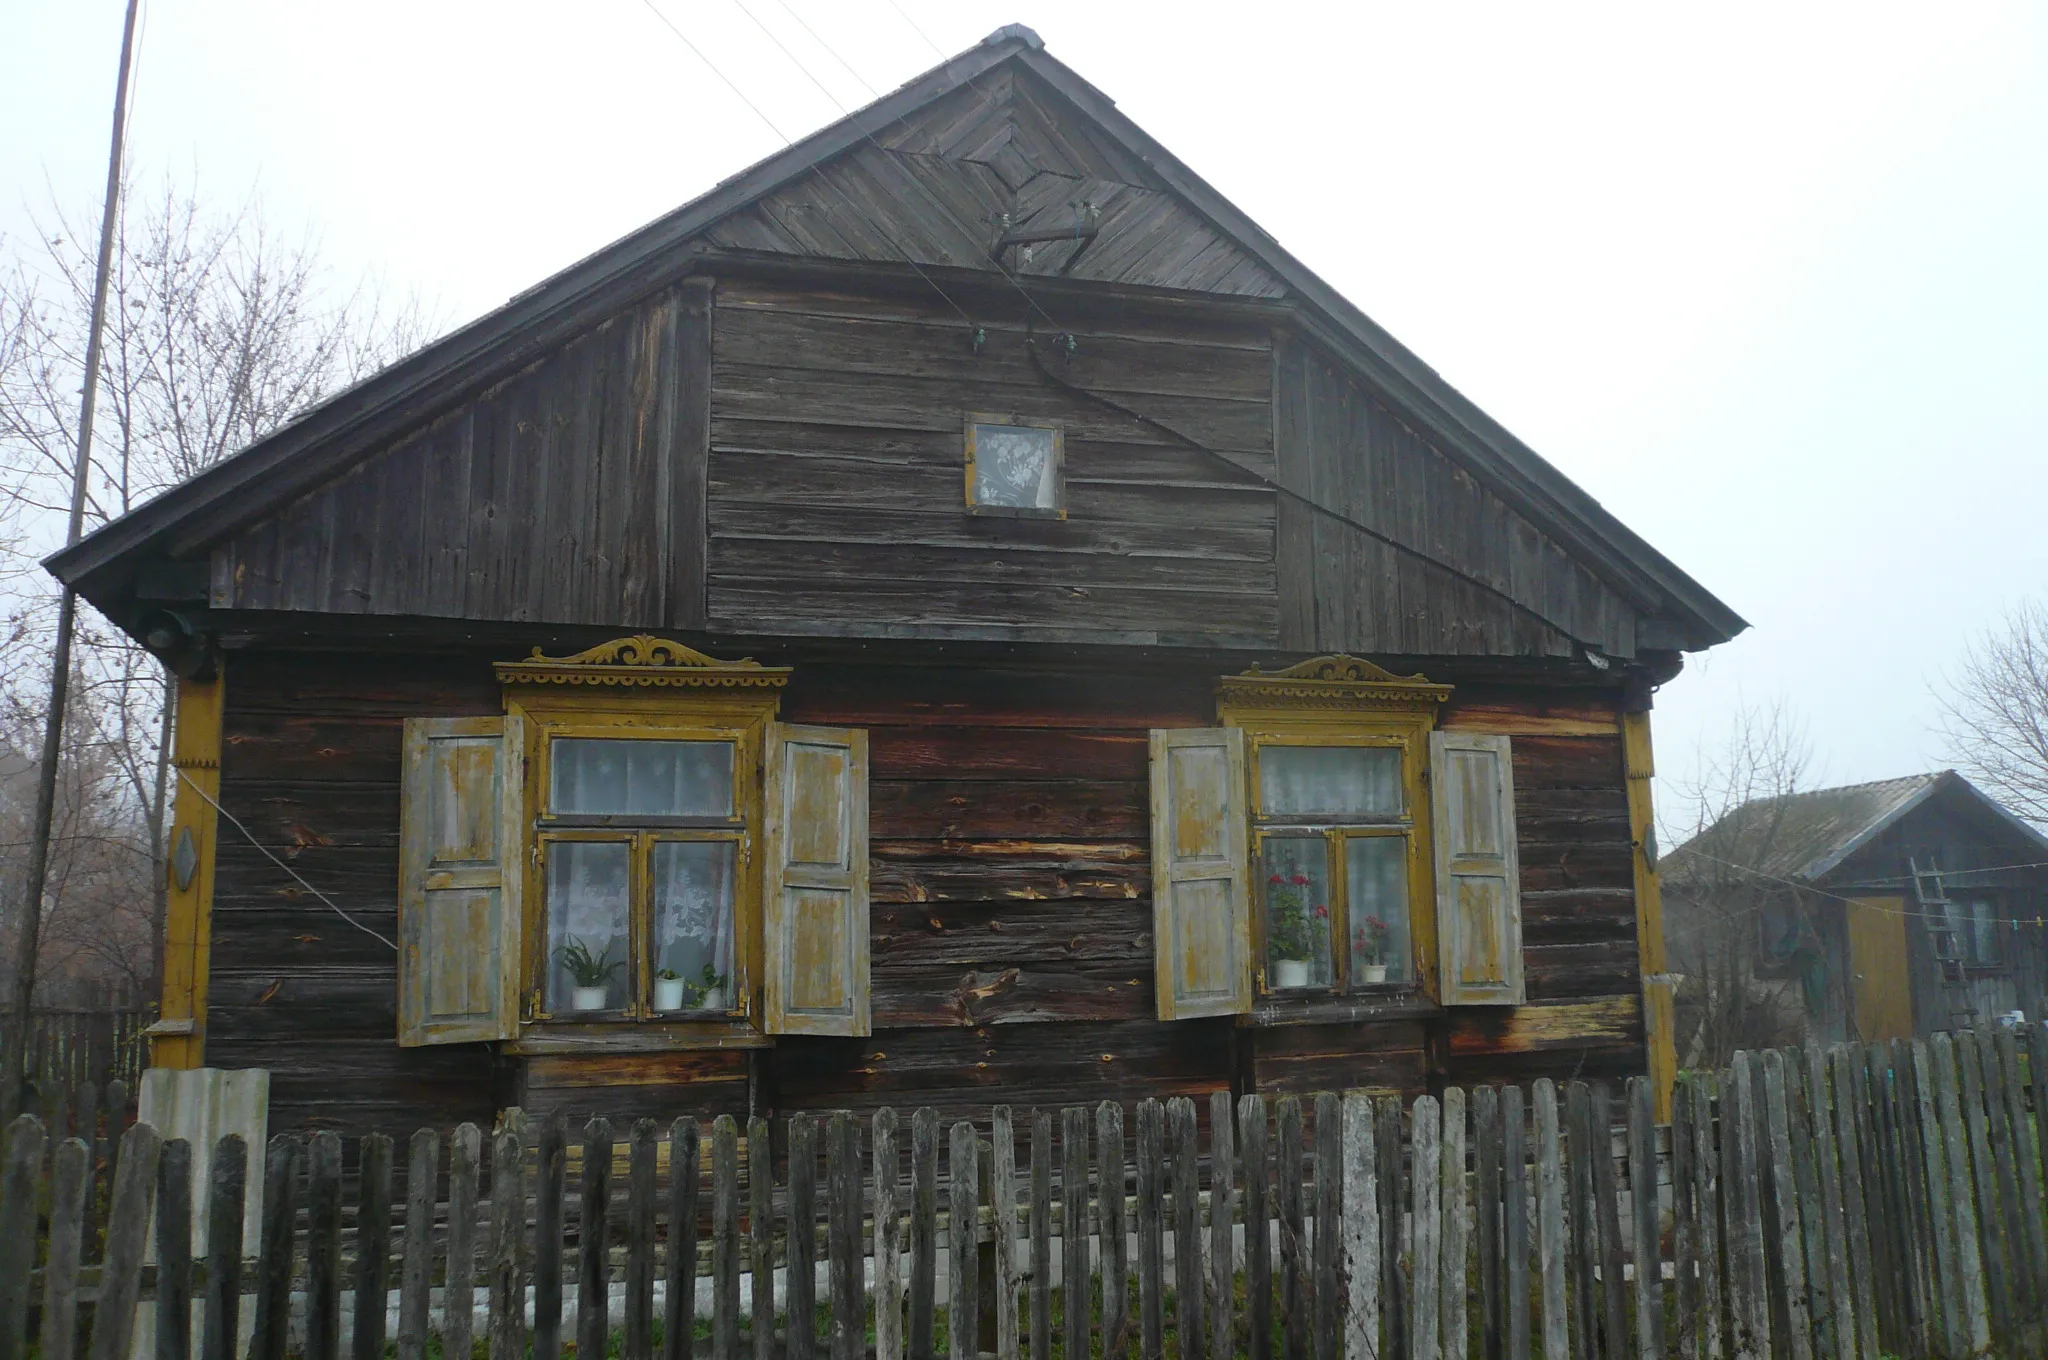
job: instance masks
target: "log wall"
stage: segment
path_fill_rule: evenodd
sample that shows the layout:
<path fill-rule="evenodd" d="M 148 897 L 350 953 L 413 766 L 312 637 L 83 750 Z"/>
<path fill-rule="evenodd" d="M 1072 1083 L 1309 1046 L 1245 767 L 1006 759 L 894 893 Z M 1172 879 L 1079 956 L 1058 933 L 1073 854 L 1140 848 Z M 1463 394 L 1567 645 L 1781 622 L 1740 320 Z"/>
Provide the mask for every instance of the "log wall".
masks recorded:
<path fill-rule="evenodd" d="M 1213 723 L 1215 678 L 1244 664 L 1214 658 L 1117 663 L 817 662 L 761 654 L 798 665 L 782 708 L 787 720 L 863 727 L 870 733 L 873 1038 L 785 1040 L 756 1051 L 495 1059 L 485 1046 L 398 1049 L 394 952 L 338 916 L 230 828 L 223 827 L 214 906 L 208 1062 L 273 1069 L 273 1118 L 281 1128 L 480 1120 L 508 1100 L 539 1111 L 658 1113 L 684 1097 L 700 1112 L 932 1104 L 943 1110 L 1198 1094 L 1220 1088 L 1282 1092 L 1367 1086 L 1410 1092 L 1446 1082 L 1627 1074 L 1643 1064 L 1627 810 L 1612 698 L 1461 685 L 1443 722 L 1518 732 L 1514 738 L 1529 1005 L 1513 1011 L 1299 1010 L 1268 1026 L 1154 1019 L 1146 749 L 1148 728 Z M 365 927 L 395 939 L 400 748 L 405 717 L 501 712 L 489 659 L 243 653 L 230 658 L 221 800 L 257 839 Z"/>

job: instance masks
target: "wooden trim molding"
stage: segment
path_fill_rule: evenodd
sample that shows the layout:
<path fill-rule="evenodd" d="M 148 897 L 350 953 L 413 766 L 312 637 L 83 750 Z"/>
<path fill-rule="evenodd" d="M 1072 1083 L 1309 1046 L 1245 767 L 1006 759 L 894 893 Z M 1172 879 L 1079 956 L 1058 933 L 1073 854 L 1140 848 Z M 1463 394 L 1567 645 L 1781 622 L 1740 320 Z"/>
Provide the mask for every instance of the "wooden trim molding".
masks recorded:
<path fill-rule="evenodd" d="M 1430 683 L 1424 675 L 1398 676 L 1363 658 L 1339 654 L 1314 658 L 1276 672 L 1265 672 L 1255 665 L 1248 671 L 1219 681 L 1219 704 L 1232 709 L 1318 708 L 1354 711 L 1412 710 L 1432 711 L 1450 697 L 1451 686 Z"/>
<path fill-rule="evenodd" d="M 1669 976 L 1656 849 L 1653 792 L 1654 765 L 1649 712 L 1624 713 L 1622 723 L 1625 774 L 1630 818 L 1643 1005 L 1643 1019 L 1648 1071 L 1655 1095 L 1656 1119 L 1669 1123 L 1676 1072 L 1672 982 Z"/>
<path fill-rule="evenodd" d="M 205 1023 L 210 964 L 210 917 L 215 873 L 218 817 L 212 802 L 219 798 L 225 683 L 223 660 L 210 680 L 180 679 L 177 690 L 172 764 L 176 777 L 166 858 L 167 892 L 163 978 L 159 1022 L 151 1028 L 151 1066 L 189 1069 L 204 1066 Z"/>
<path fill-rule="evenodd" d="M 784 687 L 791 672 L 789 667 L 769 667 L 750 659 L 723 662 L 678 642 L 644 633 L 613 640 L 568 657 L 547 657 L 537 646 L 528 660 L 496 663 L 495 670 L 501 684 L 625 687 L 770 689 Z"/>

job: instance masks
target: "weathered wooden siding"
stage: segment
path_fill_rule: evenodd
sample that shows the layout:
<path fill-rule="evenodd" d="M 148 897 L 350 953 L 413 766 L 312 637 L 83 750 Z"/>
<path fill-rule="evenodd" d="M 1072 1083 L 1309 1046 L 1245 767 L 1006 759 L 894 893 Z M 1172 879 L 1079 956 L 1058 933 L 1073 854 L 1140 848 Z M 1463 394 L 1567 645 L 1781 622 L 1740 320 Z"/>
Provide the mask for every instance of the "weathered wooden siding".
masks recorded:
<path fill-rule="evenodd" d="M 1062 97 L 1029 74 L 1002 68 L 876 134 L 870 142 L 717 223 L 705 235 L 710 243 L 728 250 L 895 265 L 910 259 L 922 266 L 996 272 L 996 243 L 1007 233 L 1094 231 L 1093 240 L 1044 241 L 1003 251 L 1002 266 L 1024 276 L 1049 276 L 1249 298 L 1277 298 L 1287 289 L 1253 257 L 1167 189 L 1148 167 L 1073 111 Z"/>
<path fill-rule="evenodd" d="M 693 627 L 702 622 L 702 373 L 708 341 L 709 281 L 695 281 L 645 301 L 485 392 L 214 550 L 212 607 L 614 625 L 623 628 Z"/>
<path fill-rule="evenodd" d="M 1273 492 L 1255 479 L 1271 474 L 1270 341 L 1263 328 L 1099 321 L 1078 333 L 1079 354 L 1044 360 L 1069 382 L 1094 389 L 1229 454 L 1253 476 L 1181 446 L 1145 424 L 1051 386 L 1031 365 L 1024 326 L 989 325 L 979 354 L 956 315 L 921 301 L 795 293 L 729 281 L 721 286 L 714 325 L 708 611 L 713 627 L 759 632 L 866 635 L 926 631 L 1263 644 L 1277 633 Z M 1060 421 L 1066 429 L 1066 520 L 977 517 L 965 512 L 962 420 L 973 410 Z"/>
<path fill-rule="evenodd" d="M 1233 1085 L 1280 1091 L 1369 1084 L 1413 1091 L 1433 1081 L 1640 1071 L 1641 1034 L 1619 737 L 1599 731 L 1603 702 L 1462 687 L 1445 721 L 1514 728 L 1529 1006 L 1247 1029 L 1228 1021 L 1154 1020 L 1145 735 L 1149 727 L 1213 723 L 1213 665 L 1031 670 L 920 659 L 894 664 L 800 664 L 784 704 L 789 720 L 864 727 L 870 734 L 874 1037 L 783 1040 L 767 1051 L 494 1059 L 484 1046 L 397 1048 L 395 955 L 332 913 L 231 831 L 223 834 L 216 884 L 208 1061 L 273 1069 L 274 1118 L 281 1128 L 325 1123 L 350 1129 L 486 1118 L 495 1102 L 617 1114 L 849 1106 L 930 1102 L 949 1110 L 1192 1093 Z M 221 801 L 263 842 L 364 925 L 395 939 L 400 752 L 404 717 L 500 711 L 488 660 L 242 653 L 230 659 Z"/>
<path fill-rule="evenodd" d="M 1620 657 L 1634 655 L 1636 615 L 1632 605 L 1421 434 L 1368 383 L 1308 345 L 1282 337 L 1278 344 L 1275 383 L 1275 435 L 1280 481 L 1293 491 L 1435 560 L 1399 549 L 1289 496 L 1278 505 L 1281 646 L 1301 651 L 1446 655 L 1573 655 L 1573 637 Z"/>

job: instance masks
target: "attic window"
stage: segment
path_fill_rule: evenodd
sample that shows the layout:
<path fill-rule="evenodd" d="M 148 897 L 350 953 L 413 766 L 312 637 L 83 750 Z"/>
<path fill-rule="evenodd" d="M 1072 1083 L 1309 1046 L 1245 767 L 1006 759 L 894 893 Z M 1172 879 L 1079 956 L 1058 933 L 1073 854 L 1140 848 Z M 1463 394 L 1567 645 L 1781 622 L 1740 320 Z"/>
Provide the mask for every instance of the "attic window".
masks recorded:
<path fill-rule="evenodd" d="M 970 513 L 1020 517 L 1066 518 L 1063 502 L 1063 431 L 1054 424 L 1026 422 L 1010 415 L 969 414 L 965 428 L 965 496 Z"/>

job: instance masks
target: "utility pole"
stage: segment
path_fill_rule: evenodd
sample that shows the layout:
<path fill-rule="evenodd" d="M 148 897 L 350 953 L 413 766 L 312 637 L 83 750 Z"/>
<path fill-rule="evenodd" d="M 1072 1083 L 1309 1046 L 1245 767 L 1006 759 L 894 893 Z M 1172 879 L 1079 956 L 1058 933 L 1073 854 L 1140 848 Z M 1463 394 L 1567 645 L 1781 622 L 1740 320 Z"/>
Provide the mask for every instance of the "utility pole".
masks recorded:
<path fill-rule="evenodd" d="M 38 773 L 37 796 L 21 910 L 16 982 L 6 1046 L 4 1070 L 0 1070 L 0 1121 L 10 1121 L 21 1108 L 26 1086 L 29 1033 L 70 677 L 72 636 L 76 609 L 76 593 L 68 583 L 61 590 L 48 705 Z M 130 83 L 139 0 L 127 0 L 111 135 L 111 145 L 89 333 L 84 365 L 78 440 L 66 543 L 74 544 L 81 538 L 87 490 L 103 327 L 117 224 Z"/>

